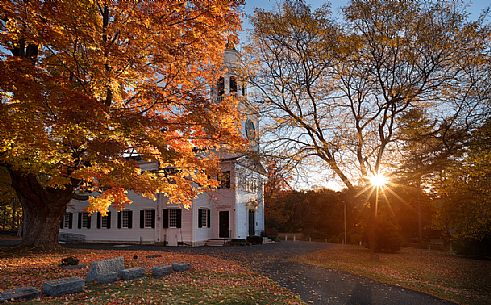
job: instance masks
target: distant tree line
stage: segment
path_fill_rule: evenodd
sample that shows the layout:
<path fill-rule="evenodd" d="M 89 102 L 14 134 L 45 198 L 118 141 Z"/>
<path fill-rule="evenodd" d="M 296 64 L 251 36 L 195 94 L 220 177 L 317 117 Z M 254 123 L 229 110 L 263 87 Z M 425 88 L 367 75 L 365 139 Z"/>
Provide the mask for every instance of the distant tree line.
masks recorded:
<path fill-rule="evenodd" d="M 313 240 L 335 242 L 340 243 L 344 241 L 344 210 L 346 205 L 346 215 L 347 243 L 357 244 L 364 241 L 367 222 L 368 208 L 364 203 L 363 196 L 359 196 L 346 190 L 339 192 L 328 189 L 320 189 L 307 191 L 285 190 L 280 190 L 273 196 L 266 199 L 265 207 L 266 223 L 266 233 L 273 236 L 285 232 L 294 232 L 303 233 L 305 239 L 309 237 Z M 404 243 L 419 242 L 418 217 L 418 206 L 421 205 L 423 239 L 438 238 L 439 231 L 432 226 L 432 220 L 436 214 L 436 210 L 430 203 L 429 196 L 419 196 L 417 189 L 410 187 L 401 187 L 393 190 L 397 195 L 386 194 L 391 205 L 386 204 L 387 200 L 381 199 L 381 209 L 380 213 L 384 215 L 383 219 L 391 219 L 392 228 Z"/>
<path fill-rule="evenodd" d="M 379 197 L 379 215 L 381 235 L 388 233 L 398 243 L 425 246 L 433 239 L 442 239 L 459 254 L 483 256 L 491 256 L 491 121 L 489 118 L 481 127 L 461 138 L 461 146 L 451 154 L 443 153 L 444 148 L 433 148 L 428 153 L 439 157 L 422 157 L 417 160 L 409 158 L 404 160 L 399 169 L 391 178 L 391 183 Z M 288 184 L 291 179 L 286 169 L 279 169 L 276 162 L 271 162 L 269 169 L 269 180 L 265 188 L 266 233 L 272 237 L 281 232 L 297 232 L 316 240 L 335 242 L 344 242 L 344 210 L 346 206 L 346 242 L 356 244 L 366 241 L 370 217 L 369 194 L 361 188 L 338 192 L 327 189 L 300 191 L 292 189 Z M 426 155 L 420 151 L 419 156 Z"/>
<path fill-rule="evenodd" d="M 261 149 L 283 169 L 285 163 L 293 168 L 307 162 L 332 173 L 346 191 L 340 194 L 325 191 L 300 193 L 285 188 L 267 200 L 268 215 L 282 215 L 266 222 L 278 230 L 296 230 L 311 234 L 324 234 L 335 240 L 339 240 L 341 212 L 346 201 L 350 234 L 367 240 L 375 252 L 379 243 L 396 244 L 399 234 L 406 242 L 414 238 L 421 242 L 437 237 L 452 241 L 458 252 L 485 253 L 491 236 L 490 164 L 491 76 L 491 26 L 487 12 L 472 20 L 466 6 L 459 1 L 394 0 L 351 0 L 343 9 L 340 18 L 332 16 L 329 3 L 314 10 L 302 0 L 286 0 L 275 11 L 257 10 L 251 20 L 254 27 L 249 44 L 246 48 L 245 73 L 264 119 Z M 386 187 L 377 188 L 370 184 L 370 179 L 382 175 L 390 177 L 391 183 Z"/>

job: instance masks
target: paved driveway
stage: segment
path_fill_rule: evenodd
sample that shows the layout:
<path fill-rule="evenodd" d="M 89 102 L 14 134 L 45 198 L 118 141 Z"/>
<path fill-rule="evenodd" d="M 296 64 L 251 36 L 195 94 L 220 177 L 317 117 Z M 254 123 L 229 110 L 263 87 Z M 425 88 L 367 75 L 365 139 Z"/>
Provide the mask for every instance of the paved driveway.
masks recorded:
<path fill-rule="evenodd" d="M 287 241 L 273 244 L 243 247 L 203 247 L 195 248 L 181 247 L 177 248 L 146 246 L 132 246 L 118 249 L 130 249 L 176 251 L 194 254 L 203 254 L 236 260 L 247 264 L 253 269 L 264 274 L 290 290 L 299 294 L 307 304 L 359 305 L 447 305 L 454 304 L 420 293 L 394 286 L 382 284 L 366 278 L 352 275 L 348 273 L 292 262 L 290 260 L 293 256 L 331 247 L 330 244 Z M 114 249 L 113 245 L 102 245 L 83 245 L 89 248 L 109 248 Z"/>

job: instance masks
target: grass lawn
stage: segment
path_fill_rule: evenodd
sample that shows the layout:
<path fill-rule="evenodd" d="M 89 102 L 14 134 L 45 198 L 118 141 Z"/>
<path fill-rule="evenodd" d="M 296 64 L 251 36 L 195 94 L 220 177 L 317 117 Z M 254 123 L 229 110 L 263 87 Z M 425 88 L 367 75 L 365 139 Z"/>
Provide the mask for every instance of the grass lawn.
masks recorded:
<path fill-rule="evenodd" d="M 316 252 L 295 258 L 299 262 L 315 265 L 331 269 L 345 271 L 370 278 L 384 283 L 396 285 L 426 293 L 461 304 L 476 305 L 490 304 L 491 296 L 491 261 L 466 259 L 457 257 L 448 253 L 410 248 L 403 248 L 398 254 L 379 254 L 379 261 L 373 261 L 369 250 L 362 247 L 352 246 L 335 245 L 333 248 Z"/>
<path fill-rule="evenodd" d="M 303 304 L 298 297 L 280 286 L 268 278 L 258 274 L 235 262 L 204 255 L 193 255 L 177 253 L 152 251 L 96 250 L 79 250 L 65 249 L 61 252 L 51 253 L 13 253 L 11 248 L 0 252 L 0 291 L 21 286 L 32 286 L 40 288 L 43 281 L 62 277 L 75 276 L 85 277 L 89 267 L 75 270 L 65 270 L 58 266 L 63 257 L 72 256 L 79 258 L 81 264 L 88 264 L 95 260 L 124 256 L 126 267 L 145 267 L 148 275 L 152 266 L 168 264 L 174 262 L 188 262 L 192 264 L 192 270 L 181 273 L 174 273 L 169 276 L 159 279 L 154 279 L 150 277 L 133 281 L 119 281 L 112 284 L 102 285 L 88 284 L 85 291 L 81 293 L 58 297 L 44 297 L 39 300 L 35 300 L 22 304 Z M 158 257 L 146 257 L 153 255 L 162 255 Z"/>

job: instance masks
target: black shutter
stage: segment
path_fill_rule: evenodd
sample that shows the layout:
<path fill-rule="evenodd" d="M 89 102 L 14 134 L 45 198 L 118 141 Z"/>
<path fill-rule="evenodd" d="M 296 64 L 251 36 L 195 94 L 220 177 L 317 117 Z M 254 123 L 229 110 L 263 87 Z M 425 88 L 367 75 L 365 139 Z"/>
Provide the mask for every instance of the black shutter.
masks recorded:
<path fill-rule="evenodd" d="M 81 229 L 82 225 L 82 214 L 80 211 L 78 214 L 78 229 Z"/>
<path fill-rule="evenodd" d="M 151 228 L 155 228 L 155 210 L 151 210 Z"/>
<path fill-rule="evenodd" d="M 205 211 L 202 209 L 198 209 L 198 228 L 202 228 L 203 224 L 202 223 L 202 213 Z"/>
<path fill-rule="evenodd" d="M 90 229 L 91 227 L 91 215 L 88 215 L 88 224 L 87 228 Z"/>
<path fill-rule="evenodd" d="M 169 213 L 168 209 L 163 209 L 163 228 L 168 228 L 169 218 Z"/>
<path fill-rule="evenodd" d="M 181 208 L 176 210 L 177 214 L 176 212 L 177 215 L 176 228 L 181 228 L 182 212 Z"/>
<path fill-rule="evenodd" d="M 63 229 L 64 221 L 64 215 L 63 215 L 60 220 L 60 229 Z"/>
<path fill-rule="evenodd" d="M 111 212 L 107 212 L 107 228 L 109 229 L 111 226 Z"/>
<path fill-rule="evenodd" d="M 133 218 L 133 211 L 128 211 L 128 228 L 132 229 L 130 228 L 132 228 Z"/>
<path fill-rule="evenodd" d="M 144 210 L 140 210 L 140 228 L 144 228 Z"/>
<path fill-rule="evenodd" d="M 98 212 L 97 213 L 96 225 L 97 229 L 100 229 L 101 227 L 101 214 L 102 213 Z"/>
<path fill-rule="evenodd" d="M 210 223 L 211 225 L 211 219 L 210 221 L 211 217 L 211 211 L 209 208 L 207 211 L 207 227 L 209 228 L 211 227 Z"/>
<path fill-rule="evenodd" d="M 69 229 L 72 229 L 73 219 L 73 213 L 69 213 Z"/>
<path fill-rule="evenodd" d="M 121 229 L 122 217 L 122 211 L 118 211 L 117 214 L 117 228 L 120 229 Z"/>

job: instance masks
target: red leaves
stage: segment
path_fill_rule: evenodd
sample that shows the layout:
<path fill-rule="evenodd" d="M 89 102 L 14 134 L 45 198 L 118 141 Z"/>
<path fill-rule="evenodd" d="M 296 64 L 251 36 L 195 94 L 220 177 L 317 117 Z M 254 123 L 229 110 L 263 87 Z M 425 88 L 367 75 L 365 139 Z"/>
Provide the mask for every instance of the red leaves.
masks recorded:
<path fill-rule="evenodd" d="M 68 276 L 76 276 L 85 277 L 88 268 L 73 270 L 65 270 L 58 266 L 62 258 L 71 255 L 75 256 L 80 259 L 81 264 L 88 264 L 92 261 L 120 256 L 124 256 L 126 267 L 144 266 L 148 273 L 152 266 L 181 261 L 192 263 L 192 270 L 181 273 L 174 273 L 170 276 L 159 279 L 146 278 L 141 280 L 129 281 L 121 281 L 108 285 L 89 285 L 84 293 L 55 298 L 43 298 L 43 303 L 49 303 L 53 301 L 69 304 L 92 304 L 96 303 L 113 304 L 181 304 L 236 303 L 238 299 L 249 304 L 300 304 L 299 300 L 288 291 L 280 287 L 271 280 L 255 273 L 234 261 L 208 256 L 156 251 L 93 250 L 70 250 L 63 253 L 37 254 L 28 254 L 17 257 L 0 252 L 0 290 L 21 286 L 29 286 L 40 287 L 43 281 Z"/>

